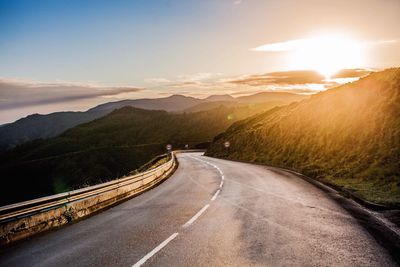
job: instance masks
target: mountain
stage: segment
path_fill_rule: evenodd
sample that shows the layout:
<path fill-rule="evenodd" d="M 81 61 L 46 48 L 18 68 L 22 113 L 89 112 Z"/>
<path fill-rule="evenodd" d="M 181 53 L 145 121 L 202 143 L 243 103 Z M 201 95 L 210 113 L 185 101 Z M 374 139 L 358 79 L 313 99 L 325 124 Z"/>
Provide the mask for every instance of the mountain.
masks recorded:
<path fill-rule="evenodd" d="M 210 109 L 215 108 L 221 106 L 231 107 L 235 107 L 248 106 L 254 109 L 264 110 L 279 106 L 286 105 L 304 99 L 309 98 L 309 95 L 301 95 L 292 93 L 280 92 L 262 92 L 256 94 L 234 98 L 228 95 L 219 95 L 211 96 L 205 99 L 206 101 L 210 98 L 215 101 L 207 101 L 196 105 L 184 110 L 184 112 L 196 112 Z M 217 99 L 227 99 L 224 101 L 217 101 Z"/>
<path fill-rule="evenodd" d="M 236 99 L 230 95 L 226 94 L 222 94 L 224 95 L 212 95 L 204 99 L 207 101 L 212 101 L 210 102 L 217 101 L 235 101 Z"/>
<path fill-rule="evenodd" d="M 195 112 L 203 111 L 212 109 L 217 108 L 222 106 L 227 107 L 239 107 L 247 105 L 245 104 L 234 101 L 214 101 L 208 102 L 208 101 L 196 105 L 192 107 L 188 108 L 183 111 L 184 112 L 188 113 Z"/>
<path fill-rule="evenodd" d="M 105 115 L 109 111 L 98 111 L 96 112 L 89 111 L 85 112 L 57 112 L 46 115 L 34 114 L 18 120 L 15 122 L 0 126 L 0 152 L 10 149 L 18 145 L 35 139 L 43 138 L 49 138 L 57 135 L 72 127 L 82 123 L 88 122 Z"/>
<path fill-rule="evenodd" d="M 301 100 L 308 97 L 309 96 L 292 93 L 282 92 L 259 92 L 261 93 L 251 94 L 253 95 L 244 96 L 236 98 L 237 102 L 247 103 L 251 103 L 270 102 L 283 102 L 288 103 Z"/>
<path fill-rule="evenodd" d="M 114 110 L 126 106 L 130 106 L 150 110 L 163 110 L 171 112 L 189 112 L 202 111 L 220 106 L 217 104 L 208 104 L 221 99 L 238 102 L 243 98 L 236 99 L 228 95 L 215 95 L 205 99 L 200 99 L 178 95 L 173 95 L 165 98 L 149 99 L 123 100 L 115 102 L 111 102 L 99 105 L 85 112 L 58 112 L 45 115 L 34 114 L 0 127 L 0 152 L 7 150 L 26 142 L 37 139 L 44 139 L 56 136 L 68 129 L 80 124 L 88 122 L 108 114 Z M 305 97 L 300 95 L 297 98 L 291 94 L 281 93 L 266 93 L 261 97 L 255 97 L 257 102 L 268 102 L 270 98 L 283 100 L 282 103 L 287 103 L 287 100 L 300 99 Z M 251 103 L 252 99 L 250 95 L 249 97 L 245 97 L 243 103 Z M 238 105 L 229 105 L 225 102 L 225 106 L 240 106 Z M 193 110 L 189 109 L 193 107 Z"/>
<path fill-rule="evenodd" d="M 180 111 L 203 102 L 204 100 L 178 95 L 174 95 L 169 97 L 154 99 L 148 99 L 126 100 L 115 102 L 111 102 L 99 105 L 85 112 L 57 112 L 45 115 L 34 114 L 18 120 L 14 123 L 10 123 L 0 127 L 0 152 L 10 149 L 23 143 L 37 139 L 44 139 L 56 136 L 68 129 L 80 124 L 88 122 L 108 114 L 114 110 L 126 106 L 132 106 L 145 109 L 154 110 Z"/>
<path fill-rule="evenodd" d="M 207 155 L 224 158 L 254 162 L 293 169 L 312 177 L 352 191 L 364 199 L 378 203 L 391 204 L 400 204 L 400 69 L 396 68 L 372 74 L 355 82 L 351 83 L 314 95 L 308 99 L 282 107 L 278 107 L 234 124 L 223 133 L 217 136 L 207 151 Z M 231 145 L 227 150 L 223 145 L 224 141 L 229 141 Z"/>
<path fill-rule="evenodd" d="M 170 112 L 176 112 L 181 111 L 197 104 L 204 102 L 204 100 L 186 96 L 180 95 L 174 95 L 167 97 L 163 98 L 149 99 L 122 100 L 123 101 L 112 102 L 106 103 L 95 107 L 89 110 L 90 111 L 113 110 L 126 106 L 130 106 L 143 109 L 152 110 L 164 110 Z"/>
<path fill-rule="evenodd" d="M 214 136 L 224 131 L 234 122 L 249 117 L 263 110 L 246 106 L 240 107 L 226 107 L 222 106 L 211 110 L 191 113 L 168 113 L 164 111 L 146 110 L 129 107 L 118 109 L 103 117 L 69 129 L 59 136 L 45 140 L 32 141 L 0 154 L 0 172 L 7 186 L 0 187 L 0 205 L 61 192 L 109 180 L 126 174 L 144 164 L 155 156 L 165 152 L 165 145 L 171 143 L 174 148 L 183 148 L 186 143 L 191 147 L 211 141 Z"/>

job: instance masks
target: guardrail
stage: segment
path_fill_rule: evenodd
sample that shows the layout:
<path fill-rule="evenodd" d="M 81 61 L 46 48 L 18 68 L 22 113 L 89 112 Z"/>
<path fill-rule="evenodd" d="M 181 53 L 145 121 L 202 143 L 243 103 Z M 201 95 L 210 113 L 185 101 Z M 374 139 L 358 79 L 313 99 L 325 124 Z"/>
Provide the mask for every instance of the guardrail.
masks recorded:
<path fill-rule="evenodd" d="M 149 189 L 163 180 L 173 173 L 178 164 L 176 159 L 175 152 L 172 152 L 172 156 L 169 161 L 155 168 L 145 172 L 104 183 L 72 191 L 50 196 L 0 207 L 0 244 L 3 245 L 65 224 L 77 220 L 139 194 Z"/>

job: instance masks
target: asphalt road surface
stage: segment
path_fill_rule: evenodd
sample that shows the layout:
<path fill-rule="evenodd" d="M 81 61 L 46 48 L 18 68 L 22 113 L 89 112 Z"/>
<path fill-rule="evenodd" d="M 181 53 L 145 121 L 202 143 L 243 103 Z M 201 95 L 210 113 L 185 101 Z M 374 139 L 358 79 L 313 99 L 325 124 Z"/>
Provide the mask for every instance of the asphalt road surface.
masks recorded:
<path fill-rule="evenodd" d="M 0 266 L 205 266 L 396 266 L 389 254 L 357 222 L 353 217 L 321 191 L 300 178 L 288 173 L 276 172 L 266 167 L 211 158 L 203 156 L 199 153 L 178 154 L 179 168 L 168 180 L 148 192 L 80 222 L 26 240 L 0 250 Z"/>

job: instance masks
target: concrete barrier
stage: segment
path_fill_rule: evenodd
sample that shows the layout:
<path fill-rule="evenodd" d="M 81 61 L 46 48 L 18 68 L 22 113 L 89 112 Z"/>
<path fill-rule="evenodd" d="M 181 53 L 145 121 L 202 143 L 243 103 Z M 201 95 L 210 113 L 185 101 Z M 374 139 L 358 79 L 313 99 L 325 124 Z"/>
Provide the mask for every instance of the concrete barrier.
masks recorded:
<path fill-rule="evenodd" d="M 171 160 L 158 167 L 145 172 L 104 183 L 68 192 L 0 207 L 0 245 L 4 245 L 47 230 L 64 225 L 70 222 L 78 220 L 137 195 L 151 188 L 170 176 L 177 167 L 176 152 L 172 152 Z"/>

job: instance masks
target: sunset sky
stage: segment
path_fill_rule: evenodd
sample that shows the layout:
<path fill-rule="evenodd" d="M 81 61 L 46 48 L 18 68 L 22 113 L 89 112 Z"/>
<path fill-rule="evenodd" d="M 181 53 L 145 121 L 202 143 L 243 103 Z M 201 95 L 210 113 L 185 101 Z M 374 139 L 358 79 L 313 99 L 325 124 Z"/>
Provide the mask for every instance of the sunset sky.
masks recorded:
<path fill-rule="evenodd" d="M 215 94 L 229 93 L 235 95 L 267 90 L 289 91 L 307 93 L 322 90 L 347 80 L 335 80 L 334 74 L 342 68 L 378 69 L 400 66 L 400 1 L 396 0 L 280 0 L 274 1 L 262 0 L 148 1 L 46 1 L 10 1 L 0 0 L 0 124 L 12 121 L 32 113 L 46 113 L 63 110 L 84 110 L 97 104 L 126 98 L 161 97 L 176 93 L 199 97 Z M 301 72 L 305 79 L 287 82 L 281 78 L 299 73 L 290 72 L 283 75 L 282 71 L 312 69 L 318 73 Z M 360 74 L 345 75 L 349 80 L 366 73 L 360 70 Z"/>

